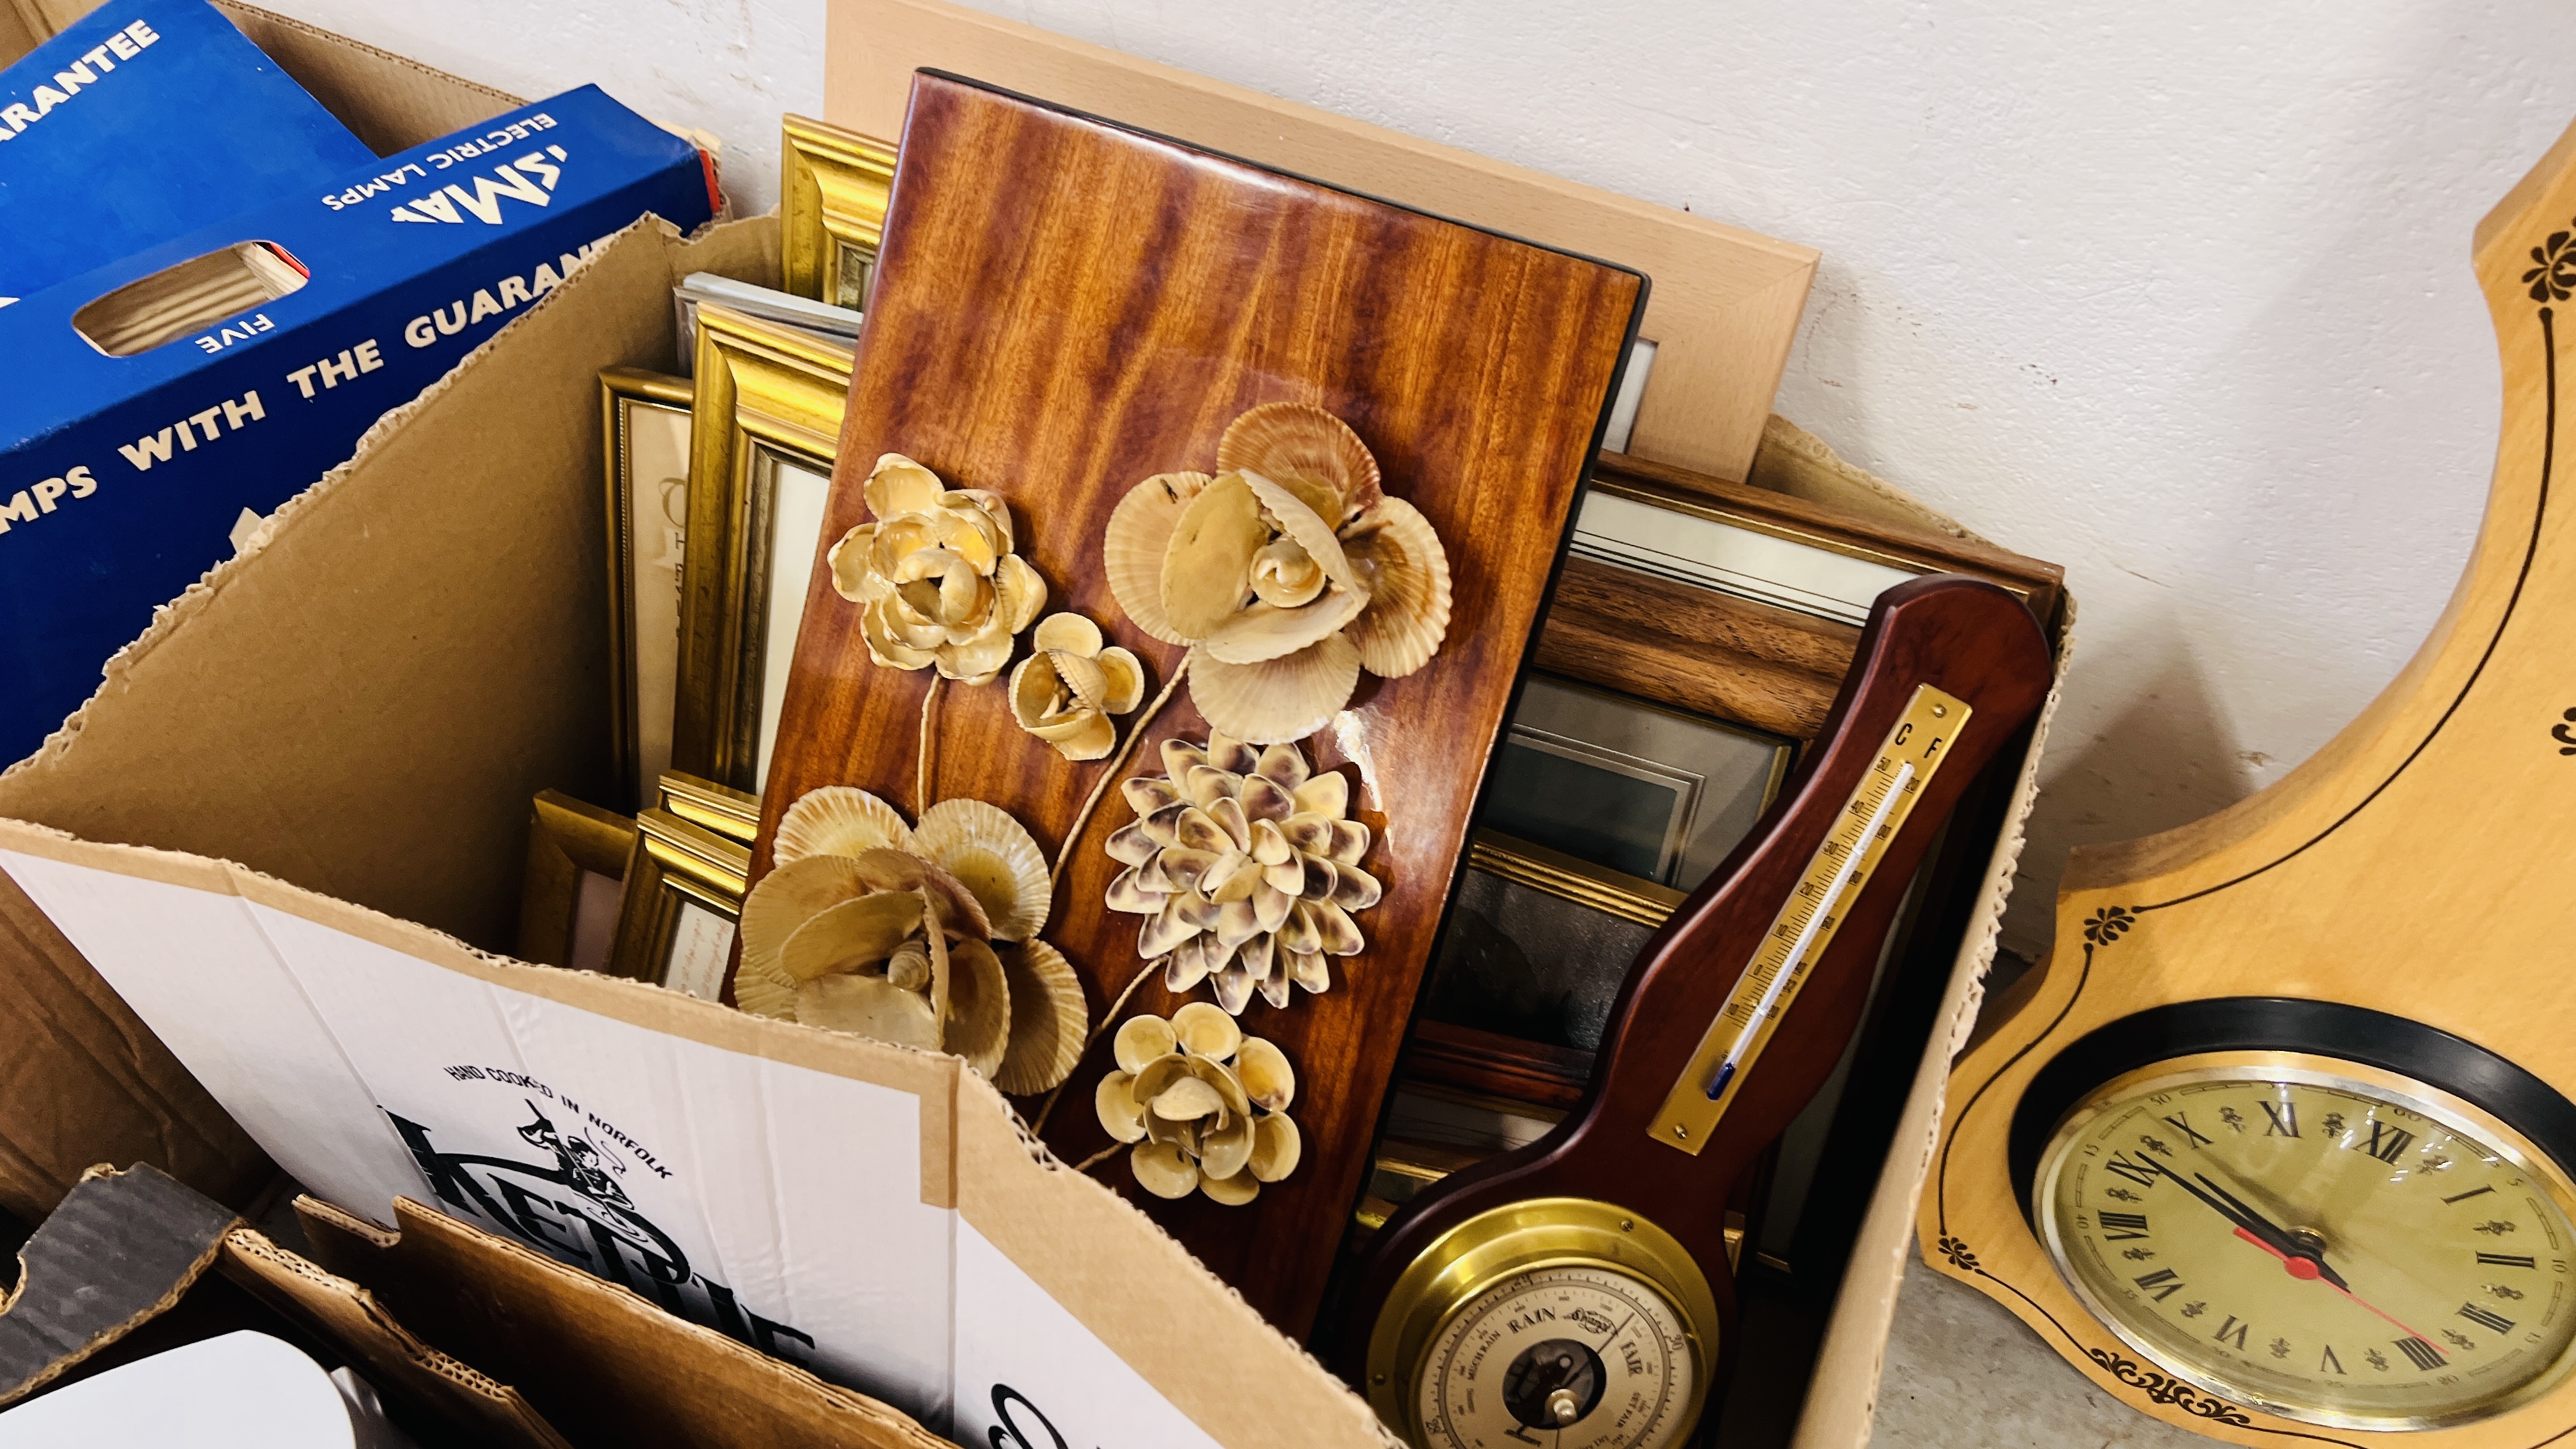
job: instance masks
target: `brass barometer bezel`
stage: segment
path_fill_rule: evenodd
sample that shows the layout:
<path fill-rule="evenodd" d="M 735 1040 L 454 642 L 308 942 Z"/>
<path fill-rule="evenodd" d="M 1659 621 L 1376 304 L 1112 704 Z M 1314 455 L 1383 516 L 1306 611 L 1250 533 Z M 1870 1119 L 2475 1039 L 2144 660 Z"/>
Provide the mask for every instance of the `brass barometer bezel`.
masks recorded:
<path fill-rule="evenodd" d="M 2514 1126 L 2461 1095 L 2409 1074 L 2320 1052 L 2280 1049 L 2235 1049 L 2178 1054 L 2122 1071 L 2082 1093 L 2059 1118 L 2027 1184 L 2024 1201 L 2032 1226 L 2060 1279 L 2092 1317 L 2134 1350 L 2176 1378 L 2239 1404 L 2293 1421 L 2368 1432 L 2416 1432 L 2484 1421 L 2529 1403 L 2563 1384 L 2576 1366 L 2576 1337 L 2545 1368 L 2501 1392 L 2450 1413 L 2428 1416 L 2341 1413 L 2330 1407 L 2290 1402 L 2235 1381 L 2202 1363 L 2181 1357 L 2132 1326 L 2119 1306 L 2105 1302 L 2075 1268 L 2055 1205 L 2058 1181 L 2098 1118 L 2143 1096 L 2214 1082 L 2297 1085 L 2346 1091 L 2395 1104 L 2497 1153 L 2544 1194 L 2564 1218 L 2576 1224 L 2576 1188 L 2565 1169 Z"/>
<path fill-rule="evenodd" d="M 1684 1330 L 1693 1375 L 1690 1396 L 1673 1421 L 1677 1438 L 1695 1425 L 1708 1397 L 1718 1357 L 1719 1311 L 1709 1281 L 1691 1255 L 1669 1233 L 1640 1214 L 1596 1199 L 1550 1196 L 1514 1202 L 1473 1216 L 1445 1233 L 1406 1267 L 1387 1298 L 1369 1338 L 1367 1398 L 1381 1419 L 1418 1447 L 1424 1442 L 1418 1391 L 1427 1353 L 1462 1310 L 1497 1285 L 1524 1273 L 1560 1268 L 1586 1268 L 1613 1272 L 1650 1288 L 1671 1307 Z"/>

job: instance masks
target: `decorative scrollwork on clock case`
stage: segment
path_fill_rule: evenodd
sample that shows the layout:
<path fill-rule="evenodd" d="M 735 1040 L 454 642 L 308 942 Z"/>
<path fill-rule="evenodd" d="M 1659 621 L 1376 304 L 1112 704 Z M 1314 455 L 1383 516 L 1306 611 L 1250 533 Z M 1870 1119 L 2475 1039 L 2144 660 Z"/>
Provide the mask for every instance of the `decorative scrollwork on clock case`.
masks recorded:
<path fill-rule="evenodd" d="M 2099 1348 L 2087 1348 L 2088 1354 L 2097 1365 L 2125 1385 L 2144 1389 L 2149 1402 L 2176 1407 L 2193 1416 L 2233 1426 L 2250 1427 L 2252 1423 L 2244 1411 L 2224 1400 L 2208 1395 L 2191 1385 L 2145 1367 L 2130 1359 Z"/>
<path fill-rule="evenodd" d="M 1956 1237 L 1945 1235 L 1938 1240 L 1940 1249 L 1953 1266 L 1964 1272 L 1974 1273 L 1981 1272 L 1976 1254 Z"/>

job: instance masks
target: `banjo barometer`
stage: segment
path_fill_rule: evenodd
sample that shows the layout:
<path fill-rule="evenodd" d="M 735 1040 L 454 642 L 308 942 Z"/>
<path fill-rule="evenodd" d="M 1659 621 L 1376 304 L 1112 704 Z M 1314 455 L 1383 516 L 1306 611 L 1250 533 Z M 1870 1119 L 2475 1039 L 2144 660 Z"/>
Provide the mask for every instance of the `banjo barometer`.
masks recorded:
<path fill-rule="evenodd" d="M 2576 856 L 2565 843 L 2576 822 L 2576 513 L 2564 426 L 2576 320 L 2576 130 L 2479 227 L 2474 255 L 2504 360 L 2504 423 L 2487 513 L 2467 574 L 2432 637 L 2388 691 L 2314 758 L 2273 787 L 2203 822 L 2144 841 L 2075 853 L 2058 903 L 2056 952 L 1988 1010 L 1988 1027 L 1955 1068 L 1918 1226 L 1927 1261 L 2010 1308 L 2105 1393 L 2166 1421 L 2239 1444 L 2531 1449 L 2576 1438 L 2576 990 Z"/>
<path fill-rule="evenodd" d="M 1732 1364 L 1734 1291 L 1723 1239 L 1724 1206 L 1736 1178 L 1822 1084 L 1855 1028 L 1888 927 L 1924 853 L 1967 784 L 2029 725 L 2052 684 L 2050 649 L 2025 605 L 1999 586 L 1955 575 L 1899 584 L 1878 598 L 1842 690 L 1814 748 L 1757 828 L 1644 946 L 1625 980 L 1583 1099 L 1539 1141 L 1443 1179 L 1414 1198 L 1369 1243 L 1333 1348 L 1341 1369 L 1415 1449 L 1671 1449 L 1705 1426 Z"/>

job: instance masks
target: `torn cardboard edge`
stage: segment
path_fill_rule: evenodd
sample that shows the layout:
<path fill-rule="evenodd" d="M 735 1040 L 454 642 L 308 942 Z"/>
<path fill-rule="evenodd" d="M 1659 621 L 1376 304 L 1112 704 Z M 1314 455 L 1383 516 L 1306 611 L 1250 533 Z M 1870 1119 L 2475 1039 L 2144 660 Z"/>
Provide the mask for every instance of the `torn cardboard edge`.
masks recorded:
<path fill-rule="evenodd" d="M 149 1165 L 119 1173 L 103 1165 L 90 1168 L 21 1249 L 18 1285 L 0 1301 L 0 1407 L 40 1390 L 176 1303 L 220 1255 L 225 1237 L 240 1219 Z"/>

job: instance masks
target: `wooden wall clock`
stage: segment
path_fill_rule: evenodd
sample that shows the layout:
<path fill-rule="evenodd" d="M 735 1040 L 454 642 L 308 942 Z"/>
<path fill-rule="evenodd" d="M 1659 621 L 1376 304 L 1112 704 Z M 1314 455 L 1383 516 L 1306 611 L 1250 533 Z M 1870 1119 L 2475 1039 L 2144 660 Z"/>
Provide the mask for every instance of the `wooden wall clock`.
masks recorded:
<path fill-rule="evenodd" d="M 2142 841 L 2076 853 L 2058 904 L 2058 950 L 1988 1014 L 1992 1025 L 1957 1066 L 1918 1226 L 1928 1261 L 2002 1302 L 2109 1395 L 2166 1421 L 2244 1445 L 2416 1443 L 2462 1449 L 2536 1449 L 2576 1433 L 2576 995 L 2566 965 L 2576 926 L 2576 870 L 2562 844 L 2576 813 L 2576 685 L 2568 676 L 2576 577 L 2564 435 L 2576 270 L 2576 131 L 2571 131 L 2478 228 L 2474 258 L 2503 354 L 2504 425 L 2486 518 L 2466 575 L 2432 636 L 2388 691 L 2316 756 L 2275 786 L 2203 822 Z"/>

